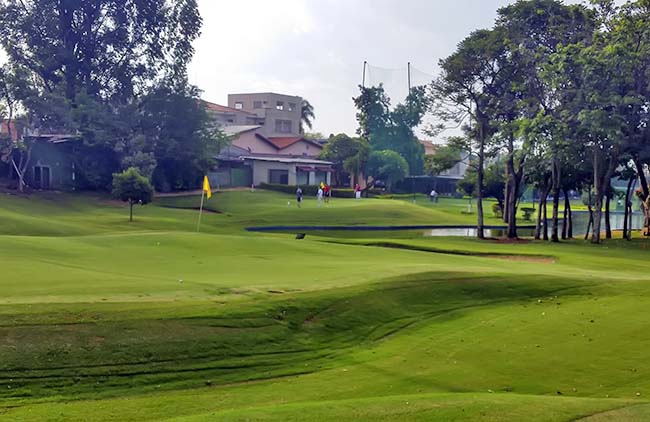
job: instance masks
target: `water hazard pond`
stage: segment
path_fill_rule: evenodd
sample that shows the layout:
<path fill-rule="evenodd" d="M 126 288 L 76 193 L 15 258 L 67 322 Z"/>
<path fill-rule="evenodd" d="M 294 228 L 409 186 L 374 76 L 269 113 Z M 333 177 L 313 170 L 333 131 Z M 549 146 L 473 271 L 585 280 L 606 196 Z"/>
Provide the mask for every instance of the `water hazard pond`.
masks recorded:
<path fill-rule="evenodd" d="M 341 237 L 375 237 L 380 235 L 384 237 L 442 237 L 446 236 L 457 237 L 476 237 L 476 229 L 475 225 L 411 225 L 389 226 L 279 226 L 247 227 L 246 231 L 273 233 L 310 233 L 324 236 Z M 589 219 L 589 212 L 574 212 L 573 223 L 574 238 L 584 235 Z M 506 225 L 502 226 L 486 226 L 486 237 L 501 237 L 505 236 Z M 623 213 L 611 213 L 611 224 L 613 230 L 622 230 L 624 217 Z M 518 234 L 522 237 L 532 237 L 534 233 L 534 224 L 528 224 L 519 225 Z M 632 219 L 632 228 L 639 231 L 642 227 L 642 216 L 637 212 Z M 604 231 L 604 221 L 602 227 Z"/>

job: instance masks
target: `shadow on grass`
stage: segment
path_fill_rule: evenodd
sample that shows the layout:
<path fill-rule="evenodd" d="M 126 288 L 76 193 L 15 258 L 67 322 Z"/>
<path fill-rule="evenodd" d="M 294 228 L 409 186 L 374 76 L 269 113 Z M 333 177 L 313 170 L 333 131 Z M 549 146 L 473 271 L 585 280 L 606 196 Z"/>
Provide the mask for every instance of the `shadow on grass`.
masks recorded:
<path fill-rule="evenodd" d="M 520 277 L 490 276 L 469 278 L 464 273 L 419 273 L 360 287 L 314 292 L 264 296 L 249 304 L 231 304 L 225 313 L 222 308 L 211 317 L 208 304 L 198 305 L 196 316 L 156 318 L 150 314 L 139 319 L 100 318 L 97 322 L 55 322 L 48 324 L 15 323 L 0 321 L 0 337 L 6 340 L 0 346 L 0 398 L 9 399 L 44 398 L 48 396 L 100 397 L 126 393 L 127 389 L 139 393 L 164 389 L 201 387 L 207 385 L 219 385 L 308 373 L 342 365 L 346 354 L 355 349 L 370 348 L 390 336 L 396 336 L 416 325 L 448 322 L 481 307 L 528 301 L 562 292 L 566 295 L 588 294 L 588 286 L 583 283 L 540 276 L 523 282 Z M 74 309 L 70 309 L 70 320 L 74 319 Z"/>

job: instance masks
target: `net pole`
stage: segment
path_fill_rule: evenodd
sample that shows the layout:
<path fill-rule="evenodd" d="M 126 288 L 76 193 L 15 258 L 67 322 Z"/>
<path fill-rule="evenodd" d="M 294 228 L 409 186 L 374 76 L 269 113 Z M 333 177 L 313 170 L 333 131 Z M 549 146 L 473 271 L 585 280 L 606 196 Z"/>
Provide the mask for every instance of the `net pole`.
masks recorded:
<path fill-rule="evenodd" d="M 365 89 L 366 72 L 367 66 L 367 61 L 364 61 L 363 66 L 362 83 L 362 85 Z"/>
<path fill-rule="evenodd" d="M 411 64 L 409 61 L 407 64 L 407 76 L 408 90 L 409 95 L 411 91 Z"/>

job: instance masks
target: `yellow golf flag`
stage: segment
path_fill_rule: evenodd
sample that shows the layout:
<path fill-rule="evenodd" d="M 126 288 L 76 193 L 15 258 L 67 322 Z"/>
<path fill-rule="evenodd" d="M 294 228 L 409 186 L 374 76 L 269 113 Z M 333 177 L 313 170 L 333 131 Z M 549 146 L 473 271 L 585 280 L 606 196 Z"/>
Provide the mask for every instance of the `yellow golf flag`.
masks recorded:
<path fill-rule="evenodd" d="M 204 176 L 203 185 L 203 192 L 207 194 L 207 195 L 208 200 L 212 196 L 211 189 L 208 178 L 207 176 Z"/>

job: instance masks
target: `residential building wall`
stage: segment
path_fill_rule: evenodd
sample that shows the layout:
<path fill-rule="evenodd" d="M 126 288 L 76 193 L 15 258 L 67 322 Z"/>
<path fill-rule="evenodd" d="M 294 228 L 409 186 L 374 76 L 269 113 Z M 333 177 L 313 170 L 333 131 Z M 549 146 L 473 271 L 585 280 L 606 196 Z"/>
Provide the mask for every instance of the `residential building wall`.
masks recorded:
<path fill-rule="evenodd" d="M 297 156 L 301 156 L 318 157 L 320 154 L 323 148 L 306 141 L 301 141 L 282 149 L 282 154 L 292 155 Z"/>
<path fill-rule="evenodd" d="M 263 183 L 269 183 L 269 170 L 284 170 L 288 171 L 288 185 L 297 185 L 296 172 L 296 165 L 292 163 L 269 162 L 261 161 L 255 161 L 253 165 L 253 182 L 255 185 L 259 185 Z"/>
<path fill-rule="evenodd" d="M 239 134 L 237 138 L 231 143 L 235 146 L 256 154 L 277 154 L 277 149 L 263 140 L 256 136 L 257 130 L 251 130 L 253 131 L 246 132 Z"/>
<path fill-rule="evenodd" d="M 283 170 L 287 172 L 287 185 L 317 185 L 323 182 L 329 184 L 331 183 L 331 173 L 317 171 L 305 172 L 298 169 L 299 165 L 295 163 L 288 163 L 265 161 L 253 161 L 253 184 L 258 185 L 265 183 L 271 183 L 270 174 L 270 170 Z"/>
<path fill-rule="evenodd" d="M 259 117 L 264 119 L 263 127 L 260 132 L 267 137 L 294 136 L 299 136 L 302 97 L 271 93 L 251 93 L 249 94 L 230 94 L 228 97 L 228 107 L 255 114 Z"/>
<path fill-rule="evenodd" d="M 218 124 L 222 126 L 258 125 L 261 119 L 255 114 L 228 108 L 214 103 L 205 102 L 208 115 Z"/>

